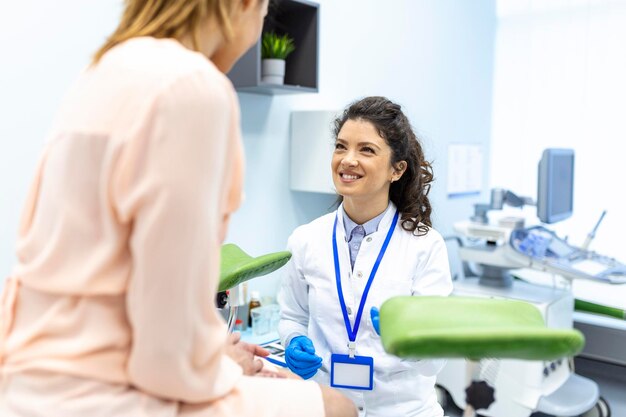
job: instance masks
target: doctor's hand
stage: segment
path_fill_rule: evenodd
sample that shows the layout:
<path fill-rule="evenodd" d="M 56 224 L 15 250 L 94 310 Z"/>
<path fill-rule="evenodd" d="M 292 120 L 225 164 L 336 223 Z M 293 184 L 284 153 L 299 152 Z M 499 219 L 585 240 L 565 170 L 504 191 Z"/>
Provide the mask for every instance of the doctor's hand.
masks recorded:
<path fill-rule="evenodd" d="M 292 339 L 285 352 L 285 356 L 286 362 L 290 370 L 305 379 L 311 378 L 321 366 L 323 360 L 315 354 L 315 349 L 311 340 L 305 336 L 297 336 Z"/>
<path fill-rule="evenodd" d="M 379 320 L 379 311 L 377 307 L 372 307 L 370 311 L 370 314 L 373 327 L 377 334 L 380 335 Z"/>
<path fill-rule="evenodd" d="M 253 376 L 258 374 L 263 368 L 263 362 L 255 356 L 265 357 L 269 355 L 269 351 L 259 346 L 240 341 L 241 335 L 237 332 L 229 335 L 226 344 L 226 354 L 238 364 L 243 370 L 244 375 Z"/>

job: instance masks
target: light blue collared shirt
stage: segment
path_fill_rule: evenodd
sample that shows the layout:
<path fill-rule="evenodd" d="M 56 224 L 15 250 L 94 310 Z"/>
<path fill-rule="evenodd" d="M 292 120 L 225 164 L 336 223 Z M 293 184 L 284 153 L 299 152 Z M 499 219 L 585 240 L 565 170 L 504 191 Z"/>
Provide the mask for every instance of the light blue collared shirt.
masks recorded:
<path fill-rule="evenodd" d="M 349 218 L 342 206 L 342 212 L 347 243 L 349 248 L 351 267 L 354 268 L 355 261 L 363 239 L 368 235 L 377 231 L 380 222 L 390 205 L 380 214 L 362 225 L 357 224 Z"/>

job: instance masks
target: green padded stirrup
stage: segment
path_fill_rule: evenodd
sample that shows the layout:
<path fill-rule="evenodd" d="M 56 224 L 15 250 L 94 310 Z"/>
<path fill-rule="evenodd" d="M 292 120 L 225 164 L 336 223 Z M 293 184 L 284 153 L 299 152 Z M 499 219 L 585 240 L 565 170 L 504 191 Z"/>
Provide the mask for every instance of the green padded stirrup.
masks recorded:
<path fill-rule="evenodd" d="M 285 251 L 271 253 L 255 257 L 250 256 L 241 249 L 236 244 L 224 244 L 221 249 L 221 267 L 219 287 L 218 291 L 224 291 L 234 287 L 250 279 L 270 273 L 278 269 L 288 262 L 291 256 L 291 252 Z"/>
<path fill-rule="evenodd" d="M 533 360 L 550 360 L 574 355 L 580 351 L 584 345 L 584 337 L 579 331 L 572 329 L 557 329 L 545 327 L 544 321 L 538 309 L 531 304 L 522 301 L 471 297 L 401 296 L 387 300 L 380 308 L 380 330 L 382 342 L 386 351 L 400 357 L 425 358 L 467 358 L 473 360 L 484 358 L 511 358 Z"/>

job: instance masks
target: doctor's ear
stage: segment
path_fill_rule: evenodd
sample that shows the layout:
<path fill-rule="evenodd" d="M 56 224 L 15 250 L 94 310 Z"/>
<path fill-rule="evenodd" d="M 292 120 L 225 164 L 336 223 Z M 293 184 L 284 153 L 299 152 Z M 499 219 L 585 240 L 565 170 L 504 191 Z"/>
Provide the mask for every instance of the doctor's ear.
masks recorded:
<path fill-rule="evenodd" d="M 400 161 L 396 163 L 395 163 L 393 169 L 394 167 L 394 171 L 392 175 L 391 182 L 394 182 L 400 179 L 406 170 L 407 169 L 407 165 L 406 161 Z"/>

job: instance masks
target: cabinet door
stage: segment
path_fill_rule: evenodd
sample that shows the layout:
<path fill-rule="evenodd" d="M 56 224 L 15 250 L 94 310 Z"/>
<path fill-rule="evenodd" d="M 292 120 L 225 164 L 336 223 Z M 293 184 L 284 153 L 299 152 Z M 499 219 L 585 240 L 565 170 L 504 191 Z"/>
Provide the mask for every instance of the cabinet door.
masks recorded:
<path fill-rule="evenodd" d="M 333 122 L 342 111 L 300 111 L 291 113 L 291 164 L 290 168 L 291 190 L 335 194 L 335 189 L 332 181 L 331 168 L 331 160 L 334 142 Z"/>

